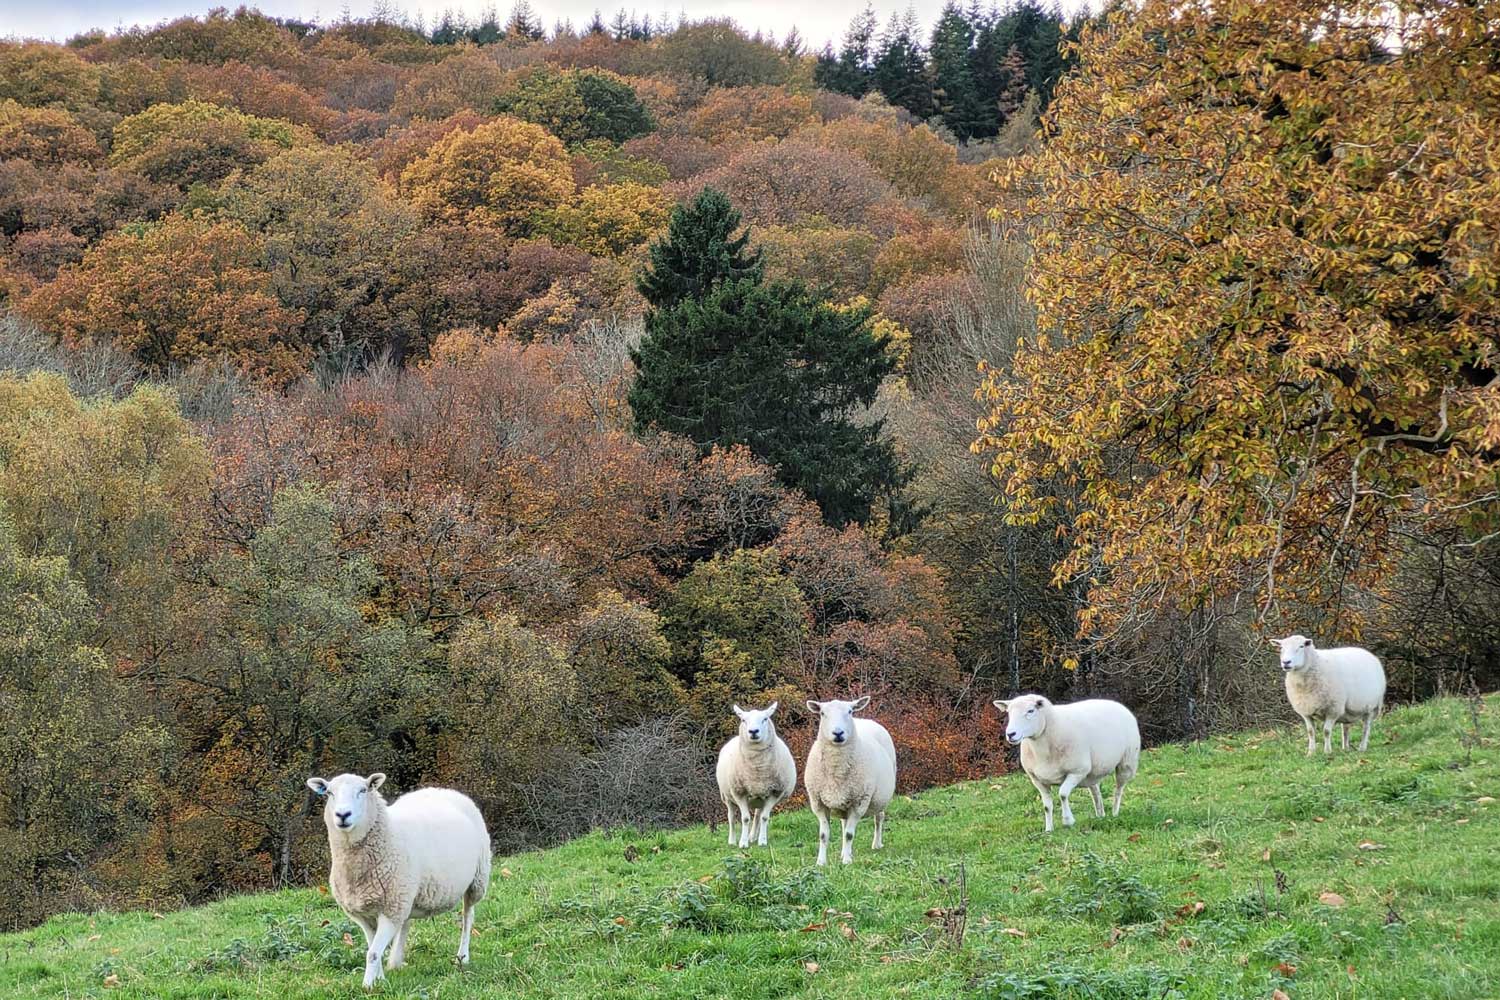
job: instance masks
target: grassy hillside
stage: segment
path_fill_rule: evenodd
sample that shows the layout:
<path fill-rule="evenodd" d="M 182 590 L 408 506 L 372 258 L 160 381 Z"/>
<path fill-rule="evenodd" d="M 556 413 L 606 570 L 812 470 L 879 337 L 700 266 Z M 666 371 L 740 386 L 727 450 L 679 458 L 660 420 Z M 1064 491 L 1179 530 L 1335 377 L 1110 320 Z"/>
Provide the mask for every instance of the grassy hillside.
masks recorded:
<path fill-rule="evenodd" d="M 1036 794 L 1021 775 L 933 791 L 893 804 L 884 853 L 872 854 L 863 829 L 852 869 L 814 869 L 816 824 L 805 808 L 781 815 L 772 826 L 774 851 L 740 855 L 703 827 L 659 835 L 590 835 L 558 849 L 497 860 L 493 891 L 480 909 L 470 969 L 452 966 L 457 927 L 445 918 L 419 924 L 407 968 L 393 973 L 381 993 L 396 997 L 810 997 L 1127 998 L 1340 997 L 1475 998 L 1500 996 L 1500 731 L 1493 707 L 1474 718 L 1462 699 L 1391 712 L 1378 726 L 1370 751 L 1305 760 L 1299 727 L 1150 751 L 1117 819 L 1094 819 L 1085 794 L 1075 796 L 1080 825 L 1044 836 Z M 184 913 L 66 916 L 27 933 L 0 936 L 0 997 L 298 998 L 358 996 L 363 943 L 326 894 L 300 891 L 237 898 Z M 967 883 L 966 931 L 959 944 L 955 928 L 961 879 Z"/>

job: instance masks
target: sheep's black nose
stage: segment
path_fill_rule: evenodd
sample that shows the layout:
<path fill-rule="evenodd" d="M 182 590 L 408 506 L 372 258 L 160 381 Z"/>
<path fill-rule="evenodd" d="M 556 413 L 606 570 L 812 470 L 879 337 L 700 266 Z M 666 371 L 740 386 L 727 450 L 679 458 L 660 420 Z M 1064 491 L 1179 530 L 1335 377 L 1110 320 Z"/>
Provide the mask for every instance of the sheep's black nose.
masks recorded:
<path fill-rule="evenodd" d="M 843 730 L 835 730 L 832 735 L 835 742 L 841 742 L 845 739 L 845 734 Z"/>
<path fill-rule="evenodd" d="M 342 812 L 336 812 L 335 814 L 341 825 L 345 824 L 352 814 L 351 810 Z"/>
<path fill-rule="evenodd" d="M 749 729 L 748 733 L 750 737 L 754 738 L 758 737 L 759 729 Z"/>

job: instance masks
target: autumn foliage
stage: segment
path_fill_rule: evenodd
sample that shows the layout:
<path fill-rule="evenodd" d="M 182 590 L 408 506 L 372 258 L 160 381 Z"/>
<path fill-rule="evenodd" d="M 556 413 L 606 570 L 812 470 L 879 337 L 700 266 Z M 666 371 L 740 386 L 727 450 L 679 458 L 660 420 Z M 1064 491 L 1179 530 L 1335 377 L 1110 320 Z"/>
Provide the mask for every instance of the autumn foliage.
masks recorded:
<path fill-rule="evenodd" d="M 1085 32 L 1077 75 L 1060 86 L 1048 144 L 1007 171 L 1035 240 L 1033 294 L 1041 332 L 1018 350 L 1012 370 L 992 369 L 983 387 L 990 408 L 978 446 L 991 455 L 1014 523 L 1056 516 L 1071 545 L 1055 576 L 1087 586 L 1084 634 L 1105 637 L 1140 626 L 1152 608 L 1191 613 L 1245 590 L 1274 628 L 1296 607 L 1338 609 L 1349 585 L 1371 585 L 1391 570 L 1397 536 L 1449 524 L 1471 540 L 1494 532 L 1500 459 L 1500 401 L 1496 341 L 1500 136 L 1492 126 L 1500 107 L 1493 65 L 1495 5 L 1287 3 L 1147 3 Z"/>

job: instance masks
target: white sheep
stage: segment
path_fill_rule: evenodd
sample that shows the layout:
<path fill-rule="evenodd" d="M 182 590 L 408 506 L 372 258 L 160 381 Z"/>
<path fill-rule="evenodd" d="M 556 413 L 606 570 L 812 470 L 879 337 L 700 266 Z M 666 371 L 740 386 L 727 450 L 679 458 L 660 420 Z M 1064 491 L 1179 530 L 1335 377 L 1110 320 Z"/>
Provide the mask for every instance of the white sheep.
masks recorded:
<path fill-rule="evenodd" d="M 1335 724 L 1342 724 L 1342 749 L 1349 749 L 1348 724 L 1362 721 L 1364 726 L 1359 752 L 1367 750 L 1374 718 L 1381 712 L 1386 685 L 1386 677 L 1380 660 L 1369 651 L 1358 647 L 1345 647 L 1322 650 L 1315 648 L 1313 640 L 1301 635 L 1293 635 L 1286 638 L 1269 640 L 1279 651 L 1286 693 L 1292 707 L 1304 721 L 1308 738 L 1307 755 L 1314 755 L 1316 746 L 1314 720 L 1322 720 L 1324 732 L 1324 753 L 1331 753 L 1331 734 Z"/>
<path fill-rule="evenodd" d="M 735 846 L 735 815 L 737 809 L 740 817 L 739 848 L 747 848 L 754 836 L 760 846 L 767 846 L 769 818 L 775 805 L 794 791 L 797 777 L 795 763 L 790 751 L 778 735 L 772 717 L 780 703 L 774 702 L 764 710 L 743 710 L 736 704 L 731 707 L 740 720 L 739 734 L 721 747 L 716 772 L 720 796 L 727 810 L 730 846 Z"/>
<path fill-rule="evenodd" d="M 1115 778 L 1113 815 L 1119 815 L 1124 787 L 1137 773 L 1142 743 L 1136 718 L 1125 706 L 1110 700 L 1094 699 L 1056 706 L 1043 696 L 1028 694 L 1007 701 L 997 700 L 992 704 L 1007 716 L 1006 741 L 1013 745 L 1019 742 L 1021 766 L 1041 795 L 1046 833 L 1054 831 L 1051 787 L 1058 786 L 1064 826 L 1074 825 L 1069 795 L 1080 785 L 1090 790 L 1096 816 L 1104 816 L 1103 798 L 1098 784 L 1111 772 Z"/>
<path fill-rule="evenodd" d="M 364 986 L 368 989 L 384 977 L 380 961 L 387 947 L 392 945 L 387 969 L 402 967 L 411 920 L 432 916 L 462 906 L 461 934 L 457 957 L 460 964 L 467 964 L 475 906 L 487 892 L 491 867 L 490 837 L 481 814 L 471 799 L 452 789 L 425 788 L 410 792 L 388 805 L 378 791 L 386 776 L 378 772 L 367 777 L 346 773 L 331 779 L 309 778 L 306 786 L 327 800 L 324 810 L 331 855 L 330 890 L 339 907 L 363 930 L 367 944 Z"/>
<path fill-rule="evenodd" d="M 890 734 L 880 723 L 867 719 L 855 719 L 854 713 L 868 706 L 869 696 L 852 701 L 807 701 L 807 709 L 819 715 L 819 729 L 808 755 L 804 781 L 809 803 L 819 822 L 818 866 L 826 865 L 831 816 L 839 816 L 842 822 L 842 862 L 849 865 L 853 858 L 853 840 L 857 824 L 864 815 L 874 815 L 873 850 L 882 849 L 886 807 L 893 797 L 896 783 L 896 753 Z"/>

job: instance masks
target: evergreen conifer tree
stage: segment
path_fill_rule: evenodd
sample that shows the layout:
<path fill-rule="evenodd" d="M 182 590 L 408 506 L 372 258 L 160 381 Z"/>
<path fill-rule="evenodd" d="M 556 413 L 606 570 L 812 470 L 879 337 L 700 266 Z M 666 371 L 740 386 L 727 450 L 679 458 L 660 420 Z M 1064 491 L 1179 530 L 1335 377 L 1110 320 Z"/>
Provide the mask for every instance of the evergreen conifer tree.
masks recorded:
<path fill-rule="evenodd" d="M 704 453 L 716 445 L 742 444 L 777 469 L 780 480 L 813 498 L 831 525 L 868 521 L 875 501 L 897 493 L 909 478 L 878 420 L 864 418 L 884 378 L 895 368 L 886 339 L 873 333 L 870 307 L 839 308 L 822 301 L 797 282 L 763 283 L 759 255 L 747 250 L 748 231 L 735 235 L 741 219 L 723 195 L 708 189 L 689 206 L 675 211 L 667 237 L 651 248 L 651 266 L 639 284 L 650 305 L 644 340 L 631 354 L 639 373 L 628 397 L 639 433 L 657 428 L 690 438 Z"/>
<path fill-rule="evenodd" d="M 650 266 L 637 284 L 641 294 L 655 310 L 668 308 L 687 298 L 700 297 L 725 281 L 745 279 L 758 284 L 764 274 L 759 251 L 749 249 L 749 230 L 733 235 L 740 228 L 741 217 L 724 194 L 706 187 L 689 205 L 676 207 L 671 216 L 666 238 L 652 245 Z"/>

